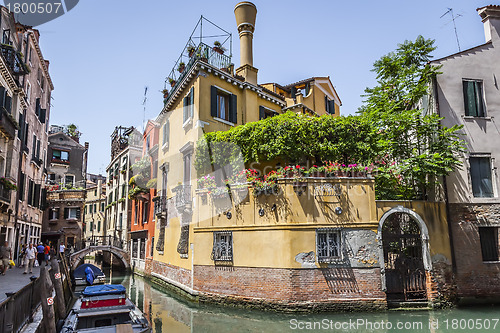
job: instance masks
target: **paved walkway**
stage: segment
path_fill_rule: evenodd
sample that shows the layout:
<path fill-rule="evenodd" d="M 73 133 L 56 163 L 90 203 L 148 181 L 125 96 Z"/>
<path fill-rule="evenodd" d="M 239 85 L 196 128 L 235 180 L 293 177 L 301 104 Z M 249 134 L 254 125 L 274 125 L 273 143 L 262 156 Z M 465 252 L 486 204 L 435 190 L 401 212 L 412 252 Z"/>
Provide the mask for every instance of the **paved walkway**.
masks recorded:
<path fill-rule="evenodd" d="M 21 289 L 26 285 L 30 283 L 30 277 L 33 276 L 39 277 L 40 273 L 40 267 L 33 267 L 33 274 L 23 274 L 24 268 L 20 268 L 16 266 L 6 271 L 5 276 L 0 274 L 0 303 L 7 298 L 5 293 L 12 292 L 16 292 Z M 46 263 L 42 263 L 43 267 Z"/>

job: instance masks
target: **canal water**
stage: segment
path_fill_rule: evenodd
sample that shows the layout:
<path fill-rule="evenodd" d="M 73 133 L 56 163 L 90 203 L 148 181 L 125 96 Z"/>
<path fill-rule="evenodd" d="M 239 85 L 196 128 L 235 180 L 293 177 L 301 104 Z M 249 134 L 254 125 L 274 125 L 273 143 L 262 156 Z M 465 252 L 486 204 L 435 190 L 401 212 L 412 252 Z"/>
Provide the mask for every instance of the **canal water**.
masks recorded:
<path fill-rule="evenodd" d="M 430 332 L 434 333 L 449 332 L 500 332 L 500 307 L 473 307 L 434 311 L 426 310 L 400 311 L 392 311 L 372 313 L 332 313 L 310 314 L 283 314 L 244 309 L 195 304 L 138 276 L 104 268 L 104 272 L 108 278 L 109 282 L 122 284 L 126 287 L 129 298 L 141 309 L 152 324 L 154 333 L 195 332 L 219 333 L 232 332 L 355 332 L 363 333 L 368 332 Z"/>

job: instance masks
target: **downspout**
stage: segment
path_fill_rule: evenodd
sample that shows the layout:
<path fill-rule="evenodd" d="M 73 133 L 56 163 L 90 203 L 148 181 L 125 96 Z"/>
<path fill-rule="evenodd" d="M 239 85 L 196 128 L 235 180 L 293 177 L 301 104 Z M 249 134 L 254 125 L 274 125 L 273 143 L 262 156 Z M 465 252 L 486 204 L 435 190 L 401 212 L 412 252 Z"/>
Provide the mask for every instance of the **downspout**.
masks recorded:
<path fill-rule="evenodd" d="M 449 204 L 449 196 L 447 182 L 447 177 L 443 175 L 443 185 L 444 195 L 446 210 L 446 214 L 447 224 L 450 242 L 450 247 L 452 263 L 452 270 L 455 275 L 457 272 L 456 260 L 454 246 L 454 242 L 452 229 L 450 216 L 451 214 Z M 439 105 L 439 99 L 437 89 L 437 80 L 434 76 L 433 81 L 433 93 L 435 97 L 436 112 L 439 117 L 441 117 Z"/>

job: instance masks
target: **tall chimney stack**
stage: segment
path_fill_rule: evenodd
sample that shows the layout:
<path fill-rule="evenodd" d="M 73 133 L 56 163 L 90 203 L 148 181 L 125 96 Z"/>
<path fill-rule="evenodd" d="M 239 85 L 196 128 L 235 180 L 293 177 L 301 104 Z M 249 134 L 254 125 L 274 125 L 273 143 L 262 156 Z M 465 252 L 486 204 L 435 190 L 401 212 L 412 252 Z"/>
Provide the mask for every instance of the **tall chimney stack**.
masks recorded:
<path fill-rule="evenodd" d="M 257 85 L 257 75 L 258 69 L 253 66 L 253 49 L 252 45 L 253 37 L 253 33 L 255 29 L 255 24 L 257 9 L 253 3 L 246 1 L 244 1 L 237 4 L 234 9 L 240 41 L 240 67 L 236 69 L 236 74 L 243 76 L 247 82 Z"/>
<path fill-rule="evenodd" d="M 496 5 L 491 5 L 483 7 L 477 9 L 478 13 L 482 19 L 484 25 L 485 37 L 486 42 L 491 41 L 496 42 L 500 42 L 500 6 Z"/>

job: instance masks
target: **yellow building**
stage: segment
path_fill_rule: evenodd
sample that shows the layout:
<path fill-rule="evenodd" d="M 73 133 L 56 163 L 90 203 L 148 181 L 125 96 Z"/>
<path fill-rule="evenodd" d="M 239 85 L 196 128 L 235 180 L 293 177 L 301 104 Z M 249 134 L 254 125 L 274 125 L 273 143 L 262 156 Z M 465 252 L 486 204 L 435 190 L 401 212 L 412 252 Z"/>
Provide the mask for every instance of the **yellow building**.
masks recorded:
<path fill-rule="evenodd" d="M 99 179 L 98 184 L 90 183 L 91 185 L 86 188 L 86 197 L 84 209 L 84 219 L 85 223 L 84 236 L 84 240 L 91 243 L 93 238 L 94 239 L 104 236 L 104 222 L 106 219 L 105 215 L 106 197 L 106 185 Z"/>
<path fill-rule="evenodd" d="M 364 307 L 378 308 L 386 306 L 388 295 L 410 294 L 425 300 L 434 299 L 438 293 L 433 282 L 431 255 L 450 261 L 449 242 L 439 245 L 443 238 L 429 239 L 428 228 L 446 232 L 446 221 L 441 219 L 444 209 L 439 205 L 432 206 L 430 217 L 407 203 L 375 201 L 373 178 L 306 178 L 299 185 L 288 179 L 280 179 L 275 194 L 251 196 L 253 190 L 249 184 L 232 190 L 231 196 L 218 196 L 197 187 L 197 174 L 193 166 L 196 143 L 208 132 L 225 130 L 289 111 L 319 116 L 327 114 L 339 117 L 341 101 L 328 77 L 314 77 L 286 85 L 274 83 L 258 84 L 257 70 L 253 65 L 252 42 L 257 9 L 251 2 L 241 2 L 234 8 L 240 40 L 241 67 L 234 69 L 230 57 L 221 51 L 225 44 L 210 46 L 204 42 L 195 43 L 190 39 L 169 77 L 171 89 L 164 91 L 165 106 L 156 120 L 161 127 L 158 158 L 158 196 L 154 199 L 156 220 L 155 243 L 152 267 L 145 273 L 179 288 L 203 301 L 230 303 L 250 302 L 262 307 L 308 309 L 350 309 Z M 414 229 L 413 241 L 417 259 L 415 275 L 405 278 L 418 280 L 414 291 L 393 285 L 396 274 L 390 265 L 397 256 L 384 245 L 384 224 L 400 226 L 403 220 Z M 222 174 L 234 172 L 234 167 L 220 167 Z M 425 214 L 425 223 L 419 214 Z"/>

